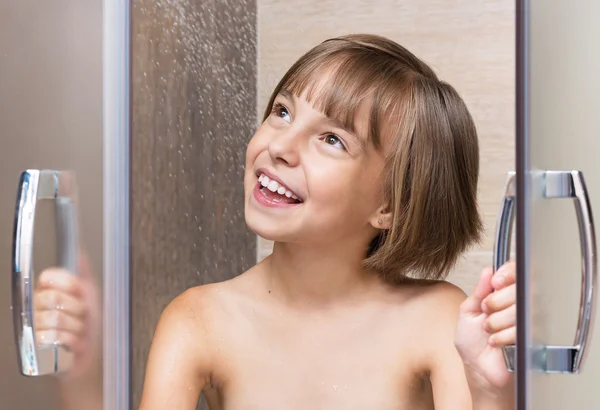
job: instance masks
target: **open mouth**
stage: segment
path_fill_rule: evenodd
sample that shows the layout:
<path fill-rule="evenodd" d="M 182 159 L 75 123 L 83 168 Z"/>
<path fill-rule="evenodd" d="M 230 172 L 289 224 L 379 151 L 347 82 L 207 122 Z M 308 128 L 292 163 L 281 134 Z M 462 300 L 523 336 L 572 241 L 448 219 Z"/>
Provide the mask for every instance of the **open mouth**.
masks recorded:
<path fill-rule="evenodd" d="M 298 204 L 303 202 L 295 193 L 281 183 L 261 173 L 258 177 L 259 190 L 268 200 L 277 203 Z"/>

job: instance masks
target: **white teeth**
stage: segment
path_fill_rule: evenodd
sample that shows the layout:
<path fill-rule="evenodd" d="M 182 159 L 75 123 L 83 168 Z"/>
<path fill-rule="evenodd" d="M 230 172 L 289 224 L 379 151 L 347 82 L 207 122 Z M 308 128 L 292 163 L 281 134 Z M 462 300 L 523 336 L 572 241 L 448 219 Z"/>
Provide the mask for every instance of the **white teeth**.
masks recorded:
<path fill-rule="evenodd" d="M 275 193 L 286 196 L 288 198 L 292 198 L 296 200 L 300 200 L 297 196 L 276 181 L 272 180 L 264 174 L 261 174 L 258 179 L 258 181 L 262 186 Z"/>

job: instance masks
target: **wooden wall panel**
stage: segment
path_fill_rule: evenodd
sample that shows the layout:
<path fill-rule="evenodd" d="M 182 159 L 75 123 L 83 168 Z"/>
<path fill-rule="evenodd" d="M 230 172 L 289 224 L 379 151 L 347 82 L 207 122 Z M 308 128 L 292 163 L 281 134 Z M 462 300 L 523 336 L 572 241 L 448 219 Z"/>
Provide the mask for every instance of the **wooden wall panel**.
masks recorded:
<path fill-rule="evenodd" d="M 147 356 L 158 317 L 170 300 L 189 287 L 230 278 L 249 268 L 255 261 L 256 239 L 246 227 L 243 214 L 243 170 L 246 144 L 255 129 L 256 83 L 256 7 L 254 1 L 156 0 L 134 0 L 132 16 L 132 181 L 132 330 L 132 409 L 139 405 Z"/>

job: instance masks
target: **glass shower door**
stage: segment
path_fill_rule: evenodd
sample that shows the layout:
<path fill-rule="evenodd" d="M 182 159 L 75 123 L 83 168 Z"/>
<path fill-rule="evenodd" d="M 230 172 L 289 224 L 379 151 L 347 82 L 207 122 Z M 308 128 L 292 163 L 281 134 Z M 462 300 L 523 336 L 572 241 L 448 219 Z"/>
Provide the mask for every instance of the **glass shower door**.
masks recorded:
<path fill-rule="evenodd" d="M 596 387 L 600 376 L 600 336 L 594 328 L 599 316 L 595 314 L 597 278 L 597 250 L 593 218 L 600 208 L 600 83 L 600 49 L 597 42 L 600 37 L 600 3 L 594 1 L 572 2 L 564 0 L 528 0 L 519 3 L 518 58 L 518 125 L 517 162 L 520 205 L 517 209 L 517 233 L 519 268 L 522 275 L 521 300 L 520 338 L 517 350 L 522 352 L 527 347 L 529 354 L 519 361 L 519 407 L 544 410 L 575 408 L 584 410 L 600 407 L 600 390 Z"/>
<path fill-rule="evenodd" d="M 0 408 L 15 410 L 127 409 L 128 405 L 128 205 L 128 157 L 129 105 L 128 2 L 117 0 L 51 1 L 0 2 L 0 149 L 2 169 L 0 180 L 0 252 L 5 269 L 0 281 Z M 86 295 L 98 302 L 93 305 L 97 321 L 90 322 L 89 361 L 77 369 L 87 369 L 59 383 L 56 373 L 72 369 L 76 354 L 57 344 L 46 343 L 36 336 L 36 300 L 33 296 L 41 270 L 59 265 L 78 275 L 85 275 Z M 70 394 L 62 395 L 60 390 L 66 386 Z M 56 302 L 55 310 L 61 310 L 60 303 Z"/>

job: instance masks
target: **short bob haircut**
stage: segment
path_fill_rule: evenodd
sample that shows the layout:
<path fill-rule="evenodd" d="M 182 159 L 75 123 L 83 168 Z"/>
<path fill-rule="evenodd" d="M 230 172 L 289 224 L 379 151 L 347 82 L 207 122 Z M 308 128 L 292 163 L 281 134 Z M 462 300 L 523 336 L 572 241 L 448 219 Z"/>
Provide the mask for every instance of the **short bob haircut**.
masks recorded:
<path fill-rule="evenodd" d="M 465 250 L 481 239 L 483 227 L 477 204 L 477 187 L 479 168 L 479 153 L 476 126 L 464 102 L 453 87 L 439 79 L 430 67 L 402 46 L 384 37 L 365 34 L 353 34 L 326 40 L 302 56 L 287 72 L 276 87 L 266 108 L 264 120 L 270 115 L 276 97 L 283 89 L 299 97 L 304 91 L 315 108 L 354 131 L 356 111 L 365 103 L 370 104 L 368 123 L 369 139 L 376 149 L 385 153 L 386 160 L 383 190 L 386 202 L 393 215 L 390 229 L 382 230 L 365 251 L 364 267 L 379 274 L 388 282 L 400 282 L 407 277 L 438 280 L 444 278 Z M 318 80 L 328 76 L 325 86 Z"/>

